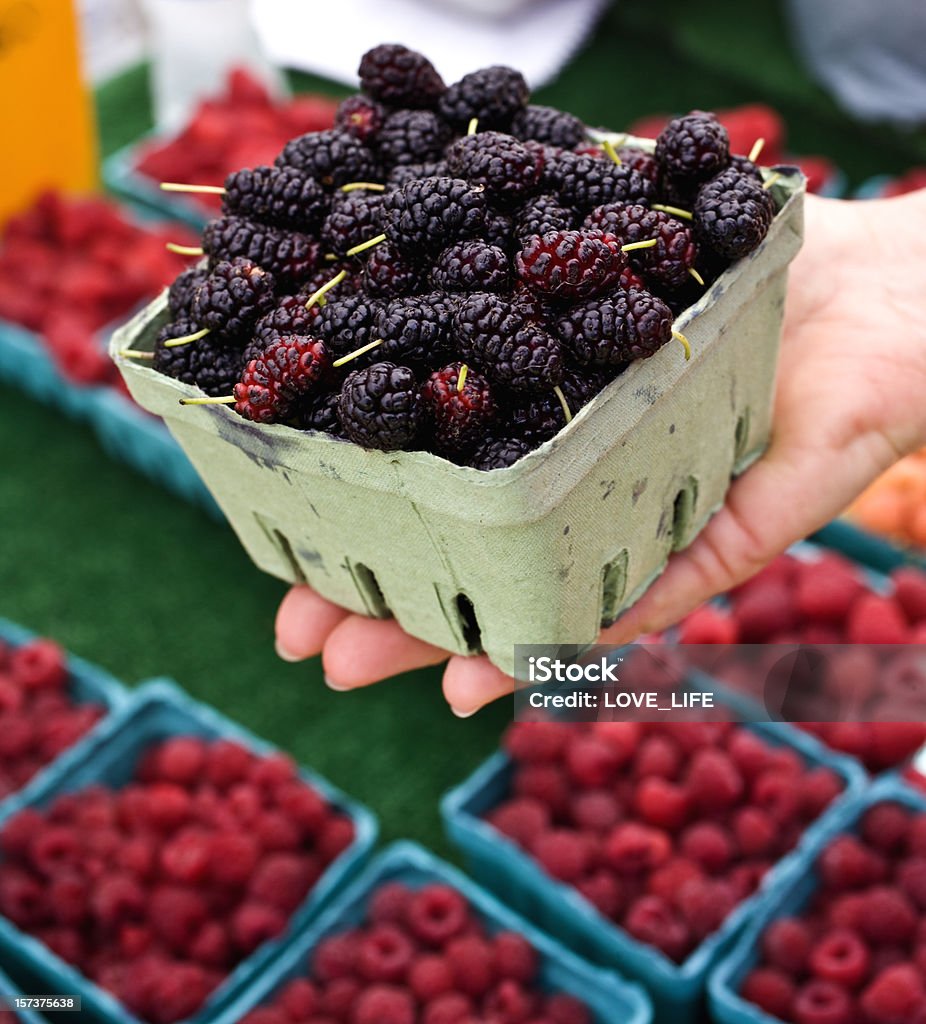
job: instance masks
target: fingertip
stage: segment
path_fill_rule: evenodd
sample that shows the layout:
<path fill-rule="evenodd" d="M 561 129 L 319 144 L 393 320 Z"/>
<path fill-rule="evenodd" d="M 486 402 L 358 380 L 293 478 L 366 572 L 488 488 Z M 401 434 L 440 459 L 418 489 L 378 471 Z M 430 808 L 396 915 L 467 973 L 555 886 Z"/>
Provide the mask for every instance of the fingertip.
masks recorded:
<path fill-rule="evenodd" d="M 307 586 L 299 585 L 290 589 L 283 599 L 278 610 L 275 623 L 275 648 L 279 657 L 286 662 L 298 662 L 317 655 L 333 629 L 351 613 L 346 610 L 326 600 Z"/>
<path fill-rule="evenodd" d="M 448 662 L 443 679 L 443 694 L 454 714 L 460 718 L 469 718 L 487 704 L 514 691 L 514 680 L 494 665 L 486 657 L 452 656 Z"/>
<path fill-rule="evenodd" d="M 323 647 L 322 658 L 326 681 L 333 690 L 346 690 L 366 686 L 398 674 L 427 666 L 439 664 L 447 658 L 447 651 L 406 634 L 395 619 L 375 619 L 357 615 L 347 615 L 331 632 Z"/>

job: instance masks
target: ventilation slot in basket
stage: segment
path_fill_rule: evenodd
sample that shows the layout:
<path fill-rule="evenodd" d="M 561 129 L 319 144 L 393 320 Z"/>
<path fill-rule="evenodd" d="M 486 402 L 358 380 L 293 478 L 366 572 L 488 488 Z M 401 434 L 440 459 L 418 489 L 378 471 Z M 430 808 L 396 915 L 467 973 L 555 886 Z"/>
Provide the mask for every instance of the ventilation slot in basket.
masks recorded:
<path fill-rule="evenodd" d="M 618 557 L 604 567 L 602 578 L 602 607 L 601 622 L 602 626 L 611 625 L 620 612 L 626 589 L 628 561 L 628 550 L 623 550 Z"/>
<path fill-rule="evenodd" d="M 687 483 L 677 494 L 674 502 L 672 528 L 672 550 L 678 550 L 687 545 L 697 500 L 698 484 L 695 478 L 689 477 Z"/>
<path fill-rule="evenodd" d="M 377 580 L 371 569 L 361 563 L 351 563 L 349 567 L 358 590 L 370 616 L 378 618 L 391 618 L 391 613 Z"/>
<path fill-rule="evenodd" d="M 482 652 L 481 631 L 472 602 L 465 594 L 459 593 L 455 600 L 459 623 L 465 645 L 470 653 L 478 653 Z"/>
<path fill-rule="evenodd" d="M 750 432 L 750 412 L 748 408 L 737 418 L 735 432 L 734 466 L 737 466 L 746 455 Z"/>

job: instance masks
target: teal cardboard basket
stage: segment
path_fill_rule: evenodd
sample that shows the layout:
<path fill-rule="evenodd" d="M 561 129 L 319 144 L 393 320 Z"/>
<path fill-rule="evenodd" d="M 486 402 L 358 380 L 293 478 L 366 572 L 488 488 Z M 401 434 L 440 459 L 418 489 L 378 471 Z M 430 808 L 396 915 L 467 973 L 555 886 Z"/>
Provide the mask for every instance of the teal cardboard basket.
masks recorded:
<path fill-rule="evenodd" d="M 838 811 L 803 849 L 801 855 L 775 893 L 757 912 L 735 946 L 718 966 L 709 981 L 709 999 L 712 1015 L 717 1024 L 782 1024 L 778 1020 L 742 998 L 739 991 L 746 976 L 759 961 L 759 944 L 763 933 L 773 920 L 800 912 L 807 904 L 817 887 L 816 861 L 824 848 L 837 834 L 853 831 L 867 809 L 884 801 L 897 802 L 915 811 L 926 812 L 926 797 L 894 777 L 883 777 L 853 800 L 841 805 Z"/>
<path fill-rule="evenodd" d="M 812 766 L 824 766 L 836 771 L 845 782 L 844 794 L 805 832 L 800 844 L 767 873 L 758 891 L 738 905 L 721 927 L 678 965 L 653 947 L 639 942 L 601 914 L 573 887 L 559 882 L 546 873 L 534 859 L 483 819 L 509 792 L 513 764 L 507 755 L 497 752 L 470 777 L 443 797 L 441 810 L 448 838 L 461 852 L 473 876 L 562 943 L 593 962 L 614 968 L 643 984 L 653 999 L 658 1023 L 687 1024 L 700 1020 L 708 976 L 743 928 L 774 895 L 800 856 L 800 850 L 839 813 L 839 808 L 865 787 L 866 777 L 860 766 L 850 759 L 830 753 L 817 740 L 783 723 L 761 723 L 747 726 L 772 743 L 793 748 Z"/>
<path fill-rule="evenodd" d="M 59 774 L 53 785 L 46 785 L 33 800 L 18 803 L 0 816 L 0 830 L 11 815 L 23 807 L 45 807 L 63 794 L 100 784 L 117 788 L 129 782 L 144 751 L 153 744 L 171 736 L 190 735 L 235 740 L 260 755 L 273 754 L 276 749 L 212 709 L 194 701 L 168 680 L 157 680 L 143 685 L 109 721 L 67 773 Z M 331 863 L 291 919 L 288 928 L 279 938 L 267 942 L 234 969 L 190 1022 L 209 1023 L 251 984 L 302 928 L 308 926 L 365 861 L 375 843 L 378 827 L 374 815 L 317 775 L 303 768 L 299 775 L 332 804 L 350 817 L 356 830 L 353 843 Z M 113 997 L 52 952 L 48 947 L 0 916 L 0 963 L 14 965 L 39 979 L 47 990 L 81 995 L 82 1013 L 107 1024 L 140 1024 L 139 1019 Z"/>
<path fill-rule="evenodd" d="M 107 726 L 110 715 L 126 703 L 129 695 L 122 684 L 102 669 L 69 654 L 67 660 L 68 682 L 67 688 L 70 698 L 79 704 L 92 703 L 100 705 L 106 710 L 102 719 L 74 744 L 40 769 L 21 789 L 0 801 L 0 814 L 29 800 L 38 798 L 45 789 L 55 785 L 56 780 L 67 776 L 73 764 L 80 760 L 97 735 Z M 0 640 L 14 647 L 20 647 L 37 638 L 33 633 L 8 620 L 0 618 Z"/>
<path fill-rule="evenodd" d="M 264 971 L 256 983 L 217 1020 L 215 1024 L 237 1024 L 245 1014 L 271 1000 L 279 989 L 292 979 L 306 977 L 313 950 L 325 937 L 345 931 L 362 923 L 370 894 L 384 883 L 401 882 L 415 889 L 434 882 L 451 886 L 463 895 L 491 933 L 503 930 L 518 932 L 538 951 L 540 960 L 539 983 L 544 990 L 565 992 L 581 999 L 592 1010 L 595 1024 L 648 1024 L 652 1019 L 651 1007 L 641 989 L 625 981 L 615 972 L 594 967 L 582 961 L 569 950 L 538 930 L 460 872 L 415 844 L 402 841 L 390 846 L 372 862 L 364 873 L 334 901 L 322 917 L 295 940 L 286 952 Z"/>
<path fill-rule="evenodd" d="M 20 1024 L 45 1024 L 44 1019 L 39 1013 L 30 1009 L 12 1009 L 12 1000 L 25 994 L 15 986 L 12 980 L 0 968 L 0 1012 L 7 1009 Z"/>

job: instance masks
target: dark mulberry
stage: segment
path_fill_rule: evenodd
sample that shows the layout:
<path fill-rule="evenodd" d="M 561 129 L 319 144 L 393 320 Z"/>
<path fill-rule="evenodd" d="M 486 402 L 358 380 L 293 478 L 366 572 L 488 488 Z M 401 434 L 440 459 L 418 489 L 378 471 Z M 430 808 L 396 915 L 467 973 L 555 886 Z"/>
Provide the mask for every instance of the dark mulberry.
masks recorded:
<path fill-rule="evenodd" d="M 398 44 L 381 44 L 363 54 L 358 71 L 362 89 L 373 98 L 388 105 L 416 108 L 434 107 L 446 90 L 444 82 L 430 61 L 420 53 Z"/>
<path fill-rule="evenodd" d="M 458 82 L 448 88 L 440 100 L 438 109 L 445 119 L 459 129 L 465 129 L 473 118 L 478 119 L 480 130 L 492 129 L 508 131 L 515 115 L 527 105 L 530 94 L 529 88 L 522 74 L 514 69 L 504 66 L 493 66 L 467 74 Z"/>
<path fill-rule="evenodd" d="M 387 112 L 385 107 L 371 98 L 361 93 L 348 97 L 339 104 L 334 121 L 336 126 L 349 133 L 363 143 L 369 145 L 374 141 L 386 118 Z"/>
<path fill-rule="evenodd" d="M 206 328 L 230 342 L 242 339 L 249 334 L 256 321 L 274 306 L 274 277 L 248 258 L 238 258 L 219 262 L 195 292 L 191 309 L 191 317 L 200 329 Z"/>
<path fill-rule="evenodd" d="M 421 394 L 427 431 L 431 445 L 439 453 L 455 456 L 465 454 L 484 438 L 495 417 L 496 411 L 490 383 L 480 373 L 468 366 L 462 389 L 459 385 L 463 363 L 455 362 L 432 373 L 422 387 Z"/>
<path fill-rule="evenodd" d="M 451 292 L 507 292 L 511 287 L 512 275 L 508 257 L 502 249 L 480 240 L 470 239 L 451 245 L 438 256 L 431 271 L 431 283 L 436 288 Z"/>
<path fill-rule="evenodd" d="M 263 225 L 238 217 L 222 217 L 210 221 L 202 232 L 202 248 L 214 261 L 229 260 L 239 257 L 250 259 L 274 275 L 280 285 L 297 287 L 309 278 L 318 264 L 320 253 L 319 244 L 308 235 Z"/>
<path fill-rule="evenodd" d="M 355 190 L 345 193 L 336 194 L 332 201 L 331 209 L 321 228 L 321 239 L 330 251 L 339 256 L 344 256 L 348 250 L 381 233 L 382 227 L 383 199 L 380 193 Z"/>
<path fill-rule="evenodd" d="M 530 238 L 516 255 L 515 262 L 518 275 L 529 288 L 545 296 L 573 300 L 599 293 L 615 285 L 626 262 L 620 242 L 616 237 L 595 229 L 556 231 Z"/>
<path fill-rule="evenodd" d="M 412 180 L 384 197 L 385 218 L 384 231 L 399 250 L 420 258 L 422 253 L 433 253 L 460 239 L 478 236 L 484 228 L 486 217 L 486 199 L 483 191 L 460 179 L 439 177 Z"/>
<path fill-rule="evenodd" d="M 567 311 L 556 322 L 556 332 L 578 363 L 595 367 L 620 367 L 636 359 L 650 357 L 672 339 L 673 314 L 665 302 L 648 292 L 632 290 L 590 300 Z"/>
<path fill-rule="evenodd" d="M 731 168 L 703 185 L 699 191 L 694 206 L 694 223 L 697 236 L 718 254 L 731 260 L 739 259 L 755 250 L 766 236 L 775 214 L 775 203 L 769 192 L 756 180 Z"/>
<path fill-rule="evenodd" d="M 307 133 L 289 141 L 275 162 L 277 167 L 291 167 L 314 179 L 321 185 L 329 190 L 356 181 L 381 181 L 381 173 L 372 151 L 355 137 L 343 129 L 336 128 L 324 131 Z"/>
<path fill-rule="evenodd" d="M 227 215 L 241 216 L 257 222 L 301 232 L 312 232 L 319 226 L 328 208 L 328 196 L 316 181 L 293 167 L 271 167 L 262 166 L 252 169 L 242 169 L 230 175 L 225 182 L 226 193 L 223 200 L 223 212 Z"/>
<path fill-rule="evenodd" d="M 398 110 L 388 116 L 377 138 L 377 153 L 384 166 L 390 168 L 400 165 L 416 165 L 429 161 L 438 161 L 452 136 L 449 126 L 431 110 Z"/>
<path fill-rule="evenodd" d="M 505 438 L 494 438 L 490 437 L 477 446 L 470 459 L 469 465 L 473 468 L 483 471 L 489 471 L 506 468 L 512 465 L 525 455 L 531 450 L 531 445 L 526 441 L 520 438 L 511 437 Z"/>
<path fill-rule="evenodd" d="M 168 289 L 168 307 L 172 318 L 176 319 L 189 314 L 196 289 L 205 281 L 209 274 L 209 270 L 205 267 L 199 265 L 190 267 L 177 276 Z"/>
<path fill-rule="evenodd" d="M 530 199 L 516 211 L 515 232 L 522 243 L 532 237 L 575 228 L 579 219 L 575 210 L 562 202 L 556 194 L 543 194 Z"/>
<path fill-rule="evenodd" d="M 654 200 L 656 196 L 656 187 L 652 181 L 630 166 L 614 164 L 610 159 L 565 151 L 546 161 L 544 173 L 544 185 L 556 192 L 564 204 L 575 207 L 583 213 L 595 207 L 606 203 Z"/>
<path fill-rule="evenodd" d="M 454 304 L 440 292 L 396 298 L 381 307 L 374 316 L 373 336 L 384 341 L 377 351 L 381 357 L 405 365 L 432 368 L 447 361 L 451 354 L 451 338 Z"/>
<path fill-rule="evenodd" d="M 672 119 L 656 140 L 655 156 L 660 166 L 670 178 L 689 183 L 698 183 L 710 179 L 727 167 L 730 157 L 729 138 L 726 130 L 713 114 L 694 110 L 688 114 Z"/>
<path fill-rule="evenodd" d="M 511 133 L 516 137 L 523 140 L 530 140 L 571 150 L 582 143 L 586 137 L 586 127 L 580 119 L 571 114 L 548 106 L 529 105 L 514 116 L 511 127 Z"/>
<path fill-rule="evenodd" d="M 331 350 L 338 354 L 347 354 L 375 340 L 373 325 L 381 304 L 361 293 L 330 299 L 321 309 L 313 325 L 313 329 L 326 343 Z"/>
<path fill-rule="evenodd" d="M 369 367 L 356 370 L 349 374 L 341 389 L 338 406 L 340 421 L 349 439 L 364 447 L 387 451 L 409 448 L 414 444 L 421 426 L 422 412 L 419 386 L 411 369 L 388 362 L 378 362 Z"/>
<path fill-rule="evenodd" d="M 388 243 L 383 243 L 373 249 L 366 258 L 363 274 L 364 289 L 371 296 L 382 298 L 390 298 L 411 294 L 418 291 L 424 277 L 424 270 L 412 255 L 406 255 L 397 251 L 395 247 Z"/>
<path fill-rule="evenodd" d="M 516 203 L 537 189 L 541 169 L 535 153 L 511 136 L 500 132 L 489 131 L 460 137 L 447 151 L 446 157 L 449 173 L 476 185 L 483 186 L 491 199 L 500 203 Z"/>

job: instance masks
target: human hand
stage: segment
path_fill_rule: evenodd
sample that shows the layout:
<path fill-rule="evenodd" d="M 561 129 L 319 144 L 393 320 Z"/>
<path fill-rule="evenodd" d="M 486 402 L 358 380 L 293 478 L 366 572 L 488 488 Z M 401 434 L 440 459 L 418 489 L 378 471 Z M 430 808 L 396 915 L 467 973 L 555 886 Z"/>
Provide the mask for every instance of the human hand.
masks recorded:
<path fill-rule="evenodd" d="M 733 484 L 722 507 L 688 549 L 673 556 L 663 574 L 637 604 L 601 635 L 601 643 L 622 643 L 673 624 L 704 601 L 751 576 L 789 546 L 837 516 L 862 490 L 895 461 L 926 443 L 926 190 L 892 200 L 849 202 L 806 198 L 806 243 L 791 268 L 780 359 L 772 443 L 768 453 Z M 411 669 L 448 661 L 443 678 L 444 695 L 454 712 L 463 718 L 513 689 L 513 681 L 483 657 L 458 657 L 405 634 L 396 621 L 370 619 L 339 608 L 303 586 L 292 589 L 281 603 L 276 622 L 277 649 L 283 659 L 296 661 L 321 653 L 326 679 L 333 689 L 354 689 Z"/>

